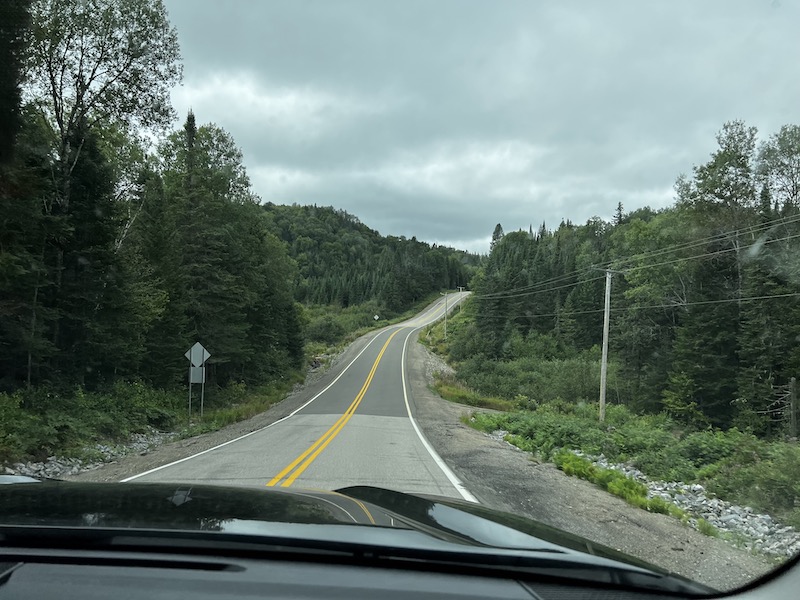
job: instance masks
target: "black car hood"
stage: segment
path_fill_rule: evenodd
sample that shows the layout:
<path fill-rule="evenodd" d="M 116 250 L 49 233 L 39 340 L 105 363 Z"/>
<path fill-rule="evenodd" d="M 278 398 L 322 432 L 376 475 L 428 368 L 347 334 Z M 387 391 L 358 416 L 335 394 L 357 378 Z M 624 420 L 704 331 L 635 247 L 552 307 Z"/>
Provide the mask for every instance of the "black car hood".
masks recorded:
<path fill-rule="evenodd" d="M 22 483 L 0 486 L 0 532 L 18 527 L 49 527 L 158 530 L 232 533 L 259 536 L 297 536 L 331 541 L 354 538 L 372 544 L 409 544 L 436 549 L 455 544 L 470 548 L 532 551 L 596 557 L 626 563 L 653 573 L 667 574 L 661 570 L 609 548 L 530 520 L 469 503 L 446 498 L 414 495 L 372 487 L 351 487 L 334 491 L 261 489 L 199 485 L 155 483 L 85 483 L 48 481 L 40 483 Z"/>

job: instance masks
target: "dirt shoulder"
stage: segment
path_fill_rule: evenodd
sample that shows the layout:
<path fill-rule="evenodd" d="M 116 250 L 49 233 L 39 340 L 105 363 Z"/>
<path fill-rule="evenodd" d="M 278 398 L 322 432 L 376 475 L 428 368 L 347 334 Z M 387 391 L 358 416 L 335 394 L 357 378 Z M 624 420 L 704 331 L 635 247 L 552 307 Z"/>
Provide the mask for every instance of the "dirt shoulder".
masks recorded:
<path fill-rule="evenodd" d="M 553 465 L 537 463 L 529 454 L 464 424 L 460 418 L 480 409 L 444 401 L 430 389 L 431 375 L 441 364 L 441 360 L 419 343 L 409 344 L 408 370 L 416 417 L 429 442 L 481 503 L 489 507 L 525 516 L 616 549 L 691 579 L 721 590 L 737 587 L 772 569 L 774 565 L 765 559 L 735 548 L 720 539 L 709 537 L 683 525 L 674 518 L 637 509 L 588 482 L 567 476 Z"/>

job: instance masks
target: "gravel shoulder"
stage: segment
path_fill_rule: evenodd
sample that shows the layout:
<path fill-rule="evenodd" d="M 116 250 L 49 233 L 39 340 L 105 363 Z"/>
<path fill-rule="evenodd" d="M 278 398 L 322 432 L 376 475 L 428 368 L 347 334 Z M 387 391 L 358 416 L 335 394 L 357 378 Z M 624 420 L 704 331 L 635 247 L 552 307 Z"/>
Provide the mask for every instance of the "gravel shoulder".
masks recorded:
<path fill-rule="evenodd" d="M 706 536 L 682 524 L 674 518 L 637 509 L 586 481 L 567 476 L 553 465 L 535 461 L 531 455 L 503 441 L 468 427 L 460 419 L 480 409 L 445 401 L 431 390 L 432 374 L 447 365 L 418 342 L 409 345 L 408 365 L 409 381 L 415 404 L 415 417 L 430 443 L 481 503 L 489 507 L 525 516 L 616 549 L 688 578 L 721 590 L 728 590 L 745 584 L 775 567 L 769 560 L 738 549 L 719 539 Z"/>
<path fill-rule="evenodd" d="M 476 497 L 486 506 L 522 515 L 617 549 L 689 578 L 719 589 L 730 589 L 751 581 L 774 566 L 765 559 L 732 547 L 721 540 L 705 536 L 669 517 L 640 510 L 584 481 L 566 476 L 551 464 L 538 463 L 528 454 L 502 441 L 466 426 L 460 419 L 477 409 L 443 400 L 431 390 L 432 373 L 447 366 L 419 343 L 410 343 L 407 370 L 417 421 L 430 443 Z M 262 428 L 290 414 L 327 386 L 378 332 L 374 331 L 357 340 L 332 360 L 328 369 L 311 371 L 305 384 L 299 386 L 285 399 L 260 415 L 213 432 L 168 443 L 141 454 L 128 455 L 97 469 L 64 478 L 77 481 L 114 482 L 193 455 Z"/>

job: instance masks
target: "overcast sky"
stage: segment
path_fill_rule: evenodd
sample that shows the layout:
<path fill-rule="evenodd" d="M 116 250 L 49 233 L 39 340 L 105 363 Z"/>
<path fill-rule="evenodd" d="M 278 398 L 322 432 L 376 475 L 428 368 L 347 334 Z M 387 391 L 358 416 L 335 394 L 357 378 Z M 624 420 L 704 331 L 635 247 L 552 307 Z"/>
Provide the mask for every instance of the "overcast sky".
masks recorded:
<path fill-rule="evenodd" d="M 329 205 L 345 209 L 376 230 L 486 253 L 493 228 L 499 221 L 507 231 L 545 223 L 552 228 L 565 218 L 581 224 L 594 215 L 609 219 L 619 201 L 628 209 L 671 205 L 675 177 L 707 159 L 715 144 L 714 136 L 726 120 L 743 119 L 765 138 L 785 123 L 800 123 L 800 0 L 608 1 L 328 0 L 238 1 L 164 0 L 178 33 L 185 67 L 183 85 L 173 91 L 173 102 L 182 120 L 190 106 L 200 123 L 213 122 L 230 132 L 242 149 L 255 192 L 266 202 Z"/>

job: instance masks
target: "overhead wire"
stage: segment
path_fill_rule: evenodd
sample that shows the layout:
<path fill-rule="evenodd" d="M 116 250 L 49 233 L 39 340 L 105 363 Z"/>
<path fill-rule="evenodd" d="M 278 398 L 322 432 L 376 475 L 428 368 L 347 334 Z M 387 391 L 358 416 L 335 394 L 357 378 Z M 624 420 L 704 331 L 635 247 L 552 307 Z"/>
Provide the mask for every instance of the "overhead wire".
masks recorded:
<path fill-rule="evenodd" d="M 670 309 L 681 308 L 698 305 L 704 305 L 734 303 L 783 298 L 800 297 L 800 292 L 791 293 L 713 300 L 686 302 L 678 302 L 667 304 L 645 305 L 635 305 L 627 307 L 611 307 L 609 311 L 616 312 L 637 310 L 660 309 Z M 549 313 L 526 314 L 512 315 L 487 315 L 477 314 L 482 318 L 496 318 L 500 319 L 527 318 L 531 319 L 560 316 L 571 316 L 604 313 L 604 308 L 578 311 L 564 311 Z"/>
<path fill-rule="evenodd" d="M 617 264 L 624 263 L 633 260 L 639 260 L 645 258 L 650 258 L 668 253 L 700 246 L 717 241 L 721 241 L 729 237 L 734 234 L 738 235 L 758 232 L 771 229 L 775 226 L 791 224 L 800 220 L 800 214 L 789 217 L 782 217 L 754 225 L 743 229 L 723 232 L 688 242 L 637 254 L 612 261 L 608 264 Z"/>
<path fill-rule="evenodd" d="M 691 260 L 719 255 L 727 252 L 736 251 L 735 247 L 651 264 L 631 267 L 619 267 L 620 263 L 649 258 L 710 243 L 714 241 L 721 241 L 733 234 L 756 233 L 770 228 L 774 225 L 781 225 L 790 224 L 800 220 L 800 215 L 786 218 L 779 218 L 740 230 L 725 232 L 687 243 L 639 254 L 594 266 L 589 269 L 603 270 L 613 265 L 625 272 L 629 272 Z M 488 300 L 520 297 L 544 293 L 595 281 L 601 277 L 575 281 L 565 285 L 540 289 L 548 285 L 566 280 L 586 272 L 586 270 L 578 270 L 553 278 L 518 288 L 474 296 L 475 298 Z M 756 242 L 738 249 L 741 250 L 800 237 L 800 234 Z"/>

